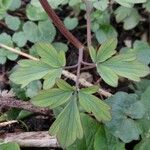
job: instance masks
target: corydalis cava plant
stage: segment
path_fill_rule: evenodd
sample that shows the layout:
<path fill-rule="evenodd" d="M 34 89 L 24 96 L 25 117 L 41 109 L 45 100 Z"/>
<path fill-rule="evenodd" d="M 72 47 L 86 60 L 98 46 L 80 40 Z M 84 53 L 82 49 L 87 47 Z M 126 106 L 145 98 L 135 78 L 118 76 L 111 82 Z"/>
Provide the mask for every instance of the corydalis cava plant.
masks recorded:
<path fill-rule="evenodd" d="M 43 107 L 48 107 L 52 109 L 62 106 L 62 110 L 51 127 L 49 131 L 51 135 L 56 135 L 57 138 L 62 147 L 67 147 L 74 143 L 77 139 L 81 139 L 84 134 L 82 124 L 80 118 L 80 111 L 87 112 L 91 114 L 99 121 L 107 122 L 111 120 L 110 106 L 93 95 L 99 89 L 96 86 L 87 88 L 80 89 L 79 91 L 76 91 L 76 88 L 71 86 L 64 81 L 59 79 L 66 63 L 65 53 L 60 51 L 59 53 L 52 45 L 45 43 L 36 43 L 36 49 L 40 57 L 39 61 L 29 60 L 24 60 L 20 61 L 17 69 L 10 77 L 11 80 L 17 84 L 21 84 L 23 87 L 27 85 L 32 81 L 40 79 L 44 79 L 44 83 L 43 87 L 45 90 L 41 91 L 37 96 L 33 97 L 31 101 L 35 105 Z M 112 86 L 117 86 L 119 77 L 121 76 L 135 81 L 139 81 L 141 76 L 142 77 L 149 73 L 149 69 L 147 66 L 136 60 L 136 55 L 131 51 L 127 51 L 126 53 L 116 54 L 117 53 L 115 49 L 117 45 L 117 39 L 110 39 L 102 44 L 98 51 L 91 47 L 90 50 L 90 54 L 93 61 L 96 64 L 97 70 L 100 75 L 105 82 Z"/>

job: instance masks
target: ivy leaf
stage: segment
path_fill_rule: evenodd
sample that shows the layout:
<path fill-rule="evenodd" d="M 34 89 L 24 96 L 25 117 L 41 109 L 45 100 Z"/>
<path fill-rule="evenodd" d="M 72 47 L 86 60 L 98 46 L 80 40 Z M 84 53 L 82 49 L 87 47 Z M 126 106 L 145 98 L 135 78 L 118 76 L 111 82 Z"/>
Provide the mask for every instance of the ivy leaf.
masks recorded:
<path fill-rule="evenodd" d="M 92 112 L 94 116 L 95 116 L 97 120 L 102 121 L 108 121 L 111 119 L 110 110 L 109 112 L 110 108 L 109 105 L 108 105 L 104 102 L 95 96 L 88 93 L 90 92 L 86 91 L 85 89 L 83 93 L 83 91 L 82 89 L 79 93 L 79 101 L 81 105 L 85 110 L 86 111 L 90 113 Z"/>
<path fill-rule="evenodd" d="M 125 30 L 129 30 L 137 26 L 140 21 L 140 16 L 138 12 L 135 8 L 132 8 L 132 11 L 129 17 L 127 17 L 124 21 L 124 28 Z"/>
<path fill-rule="evenodd" d="M 25 45 L 27 41 L 26 37 L 24 33 L 25 32 L 20 32 L 22 31 L 18 32 L 15 32 L 13 35 L 12 40 L 19 46 L 17 47 L 21 47 L 25 46 Z"/>
<path fill-rule="evenodd" d="M 131 12 L 132 14 L 132 9 L 127 7 L 119 6 L 121 7 L 119 7 L 115 10 L 116 20 L 118 23 L 122 22 L 123 20 L 129 16 L 130 16 Z"/>
<path fill-rule="evenodd" d="M 98 30 L 95 32 L 96 36 L 96 38 L 100 44 L 110 39 L 111 38 L 116 38 L 117 37 L 117 33 L 113 26 L 112 26 L 108 24 L 106 25 L 104 25 L 100 26 L 99 30 Z"/>
<path fill-rule="evenodd" d="M 140 16 L 138 12 L 135 8 L 129 8 L 121 6 L 120 7 L 119 6 L 115 12 L 116 18 L 116 20 L 118 23 L 122 22 L 125 24 L 123 25 L 125 30 L 129 30 L 133 28 L 138 24 L 140 20 Z"/>
<path fill-rule="evenodd" d="M 102 62 L 106 60 L 116 53 L 115 49 L 117 45 L 117 39 L 115 38 L 111 38 L 113 39 L 110 39 L 102 44 L 98 50 L 97 55 L 97 62 Z"/>
<path fill-rule="evenodd" d="M 9 10 L 14 11 L 20 7 L 21 5 L 21 0 L 13 0 L 13 1 L 9 7 Z"/>
<path fill-rule="evenodd" d="M 36 7 L 30 4 L 28 4 L 26 9 L 26 13 L 29 20 L 33 21 L 46 20 L 48 18 L 46 13 L 45 13 L 44 9 L 43 9 L 40 7 Z"/>
<path fill-rule="evenodd" d="M 141 134 L 141 131 L 138 124 L 137 123 L 136 119 L 141 119 L 143 116 L 145 112 L 145 110 L 144 105 L 140 102 L 142 101 L 137 100 L 137 96 L 134 94 L 128 94 L 123 92 L 119 92 L 105 101 L 111 106 L 112 120 L 108 122 L 106 122 L 106 126 L 108 129 L 114 136 L 119 138 L 125 143 L 131 142 L 132 140 L 136 140 L 138 139 L 140 134 Z"/>
<path fill-rule="evenodd" d="M 108 0 L 100 0 L 102 1 L 97 1 L 93 3 L 93 6 L 97 9 L 102 11 L 106 10 L 106 9 L 108 6 Z"/>
<path fill-rule="evenodd" d="M 34 22 L 28 21 L 25 23 L 24 23 L 23 27 L 23 31 L 26 37 L 26 39 L 33 43 L 37 42 L 38 41 L 39 41 L 40 34 L 38 28 L 38 27 Z"/>
<path fill-rule="evenodd" d="M 50 66 L 40 61 L 27 60 L 23 60 L 19 62 L 19 66 L 20 66 L 15 72 L 11 74 L 10 79 L 12 81 L 17 84 L 21 84 L 22 86 L 23 87 L 24 87 L 30 83 L 32 81 L 37 80 L 42 78 L 48 73 L 51 68 Z"/>
<path fill-rule="evenodd" d="M 72 30 L 78 25 L 78 19 L 77 18 L 73 18 L 67 17 L 64 19 L 64 23 L 67 29 Z"/>
<path fill-rule="evenodd" d="M 94 148 L 94 138 L 97 131 L 99 127 L 99 123 L 96 120 L 89 116 L 85 114 L 82 113 L 80 114 L 81 118 L 82 128 L 83 126 L 84 137 L 80 140 L 76 140 L 75 143 L 73 143 L 69 148 L 68 146 L 67 150 L 93 150 Z"/>
<path fill-rule="evenodd" d="M 0 145 L 0 149 L 3 150 L 20 150 L 20 148 L 18 144 L 16 143 L 1 143 Z"/>
<path fill-rule="evenodd" d="M 70 102 L 67 105 L 64 109 L 58 116 L 56 120 L 52 125 L 50 128 L 49 133 L 54 136 L 56 135 L 57 138 L 62 147 L 67 147 L 74 143 L 77 138 L 80 139 L 83 137 L 83 131 L 81 123 L 79 111 L 77 105 L 77 97 L 74 95 L 73 95 Z"/>
<path fill-rule="evenodd" d="M 94 146 L 94 150 L 100 150 L 98 149 L 107 150 L 125 150 L 125 145 L 124 143 L 119 141 L 119 139 L 110 134 L 110 132 L 102 125 L 101 124 L 96 134 L 95 135 Z"/>
<path fill-rule="evenodd" d="M 12 29 L 14 31 L 18 30 L 20 26 L 21 23 L 19 17 L 15 17 L 8 14 L 7 14 L 5 18 L 5 23 L 7 24 L 8 28 Z"/>
<path fill-rule="evenodd" d="M 39 21 L 38 26 L 38 30 L 40 34 L 39 40 L 37 41 L 42 42 L 50 42 L 51 43 L 54 39 L 56 35 L 56 30 L 54 26 L 50 20 L 49 19 L 45 21 Z"/>
<path fill-rule="evenodd" d="M 33 97 L 31 101 L 34 105 L 42 107 L 50 107 L 51 109 L 59 106 L 65 103 L 71 98 L 73 91 L 67 91 L 60 89 L 55 88 L 55 89 L 44 90 L 40 92 L 37 96 Z"/>

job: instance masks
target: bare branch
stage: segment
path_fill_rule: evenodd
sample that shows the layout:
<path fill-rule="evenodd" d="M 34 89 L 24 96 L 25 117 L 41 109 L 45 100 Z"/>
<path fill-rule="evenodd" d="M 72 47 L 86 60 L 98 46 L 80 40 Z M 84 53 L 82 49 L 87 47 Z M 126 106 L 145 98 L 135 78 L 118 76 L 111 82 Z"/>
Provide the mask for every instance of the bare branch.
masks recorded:
<path fill-rule="evenodd" d="M 13 98 L 4 97 L 0 97 L 0 106 L 14 108 L 18 108 L 29 111 L 35 113 L 46 115 L 50 115 L 52 114 L 50 110 L 51 109 L 45 108 L 43 108 L 35 106 L 31 103 L 27 101 L 17 100 Z"/>
<path fill-rule="evenodd" d="M 60 147 L 58 143 L 56 138 L 54 136 L 50 136 L 48 132 L 46 131 L 37 131 L 35 132 L 31 132 L 15 133 L 9 133 L 1 135 L 0 136 L 0 141 L 3 141 L 5 143 L 10 142 L 14 142 L 19 144 L 21 148 L 22 147 L 54 147 L 52 148 Z"/>

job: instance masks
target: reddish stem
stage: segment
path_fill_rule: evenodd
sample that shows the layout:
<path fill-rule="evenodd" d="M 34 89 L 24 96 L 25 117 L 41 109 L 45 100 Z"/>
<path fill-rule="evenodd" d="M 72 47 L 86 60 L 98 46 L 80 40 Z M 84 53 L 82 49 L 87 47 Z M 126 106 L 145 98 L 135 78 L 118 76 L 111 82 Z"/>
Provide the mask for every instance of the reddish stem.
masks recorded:
<path fill-rule="evenodd" d="M 52 20 L 55 25 L 59 30 L 68 40 L 69 41 L 78 49 L 83 49 L 84 47 L 80 41 L 67 29 L 66 28 L 63 23 L 56 14 L 52 8 L 49 4 L 47 0 L 39 0 L 42 6 L 47 13 L 48 15 Z"/>

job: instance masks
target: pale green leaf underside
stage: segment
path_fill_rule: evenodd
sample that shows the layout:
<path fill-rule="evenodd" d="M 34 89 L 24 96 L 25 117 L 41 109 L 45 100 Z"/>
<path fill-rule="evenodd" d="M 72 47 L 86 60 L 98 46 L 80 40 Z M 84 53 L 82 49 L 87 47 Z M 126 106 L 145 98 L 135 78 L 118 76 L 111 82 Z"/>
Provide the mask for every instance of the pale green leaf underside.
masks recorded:
<path fill-rule="evenodd" d="M 16 143 L 4 143 L 0 144 L 0 150 L 20 150 L 19 145 Z"/>
<path fill-rule="evenodd" d="M 117 39 L 115 38 L 111 39 L 110 39 L 103 43 L 102 44 L 98 50 L 97 55 L 97 62 L 102 62 L 106 60 L 116 53 L 115 49 L 117 45 Z"/>
<path fill-rule="evenodd" d="M 99 73 L 105 82 L 110 85 L 114 87 L 116 87 L 118 84 L 118 80 L 119 76 L 127 78 L 134 81 L 140 81 L 140 77 L 143 77 L 149 74 L 150 71 L 148 66 L 145 65 L 137 61 L 134 54 L 130 53 L 128 54 L 120 54 L 111 58 L 106 61 L 102 63 L 97 64 L 97 69 Z"/>
<path fill-rule="evenodd" d="M 32 99 L 31 101 L 34 105 L 42 107 L 50 107 L 51 109 L 59 106 L 63 104 L 69 100 L 72 95 L 72 92 L 68 91 L 66 91 L 59 89 L 48 89 L 50 90 L 45 90 L 41 91 L 38 95 L 33 98 Z"/>
<path fill-rule="evenodd" d="M 59 115 L 56 120 L 52 125 L 49 131 L 50 135 L 56 135 L 57 138 L 62 147 L 67 147 L 74 143 L 77 138 L 81 139 L 83 136 L 83 131 L 80 118 L 79 111 L 77 106 L 77 102 L 76 97 L 73 96 L 72 99 L 64 109 Z"/>
<path fill-rule="evenodd" d="M 42 78 L 50 71 L 51 67 L 48 65 L 44 63 L 39 61 L 27 60 L 24 60 L 20 61 L 19 65 L 20 65 L 18 69 L 13 73 L 11 74 L 10 79 L 12 81 L 17 84 L 21 84 L 22 86 L 23 87 L 24 87 L 30 83 L 32 81 L 37 80 Z"/>
<path fill-rule="evenodd" d="M 62 69 L 60 68 L 56 69 L 51 69 L 48 73 L 44 78 L 45 79 L 44 82 L 43 87 L 44 89 L 48 89 L 54 86 L 54 85 L 56 81 L 56 79 L 60 78 L 61 77 Z"/>
<path fill-rule="evenodd" d="M 107 104 L 96 97 L 92 95 L 81 92 L 79 94 L 79 101 L 81 105 L 85 110 L 86 111 L 90 113 L 92 112 L 97 119 L 97 120 L 102 121 L 107 121 L 111 119 L 110 110 L 109 112 L 110 108 L 108 104 L 107 106 Z"/>
<path fill-rule="evenodd" d="M 65 81 L 61 79 L 59 79 L 59 81 L 58 79 L 56 83 L 59 88 L 65 91 L 70 91 L 71 92 L 75 90 L 74 87 L 73 87 L 70 85 Z"/>

